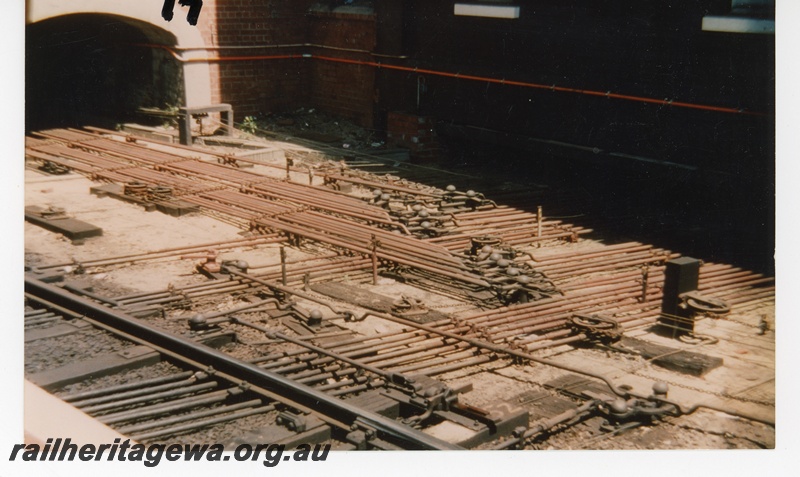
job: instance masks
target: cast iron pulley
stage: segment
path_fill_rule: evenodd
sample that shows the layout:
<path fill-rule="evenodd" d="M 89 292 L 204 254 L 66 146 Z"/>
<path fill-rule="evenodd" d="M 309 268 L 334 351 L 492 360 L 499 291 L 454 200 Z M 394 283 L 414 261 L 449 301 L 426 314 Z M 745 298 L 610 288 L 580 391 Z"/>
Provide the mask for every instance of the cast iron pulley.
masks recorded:
<path fill-rule="evenodd" d="M 729 304 L 725 301 L 717 298 L 707 297 L 695 292 L 689 292 L 679 295 L 687 307 L 697 312 L 703 312 L 719 314 L 724 314 L 730 312 L 731 308 Z"/>
<path fill-rule="evenodd" d="M 605 340 L 614 340 L 619 339 L 622 335 L 622 331 L 618 322 L 612 318 L 595 314 L 591 315 L 581 314 L 575 314 L 570 318 L 569 323 L 572 328 L 576 331 L 585 334 L 592 339 Z"/>

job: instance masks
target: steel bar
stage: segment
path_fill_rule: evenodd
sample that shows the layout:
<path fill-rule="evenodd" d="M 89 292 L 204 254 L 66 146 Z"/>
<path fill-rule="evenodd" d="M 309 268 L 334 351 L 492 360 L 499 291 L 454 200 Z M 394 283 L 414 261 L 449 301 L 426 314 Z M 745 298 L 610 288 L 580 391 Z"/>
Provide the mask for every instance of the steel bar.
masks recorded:
<path fill-rule="evenodd" d="M 98 421 L 109 425 L 127 421 L 134 419 L 138 420 L 165 414 L 169 414 L 194 408 L 222 402 L 228 399 L 231 394 L 230 389 L 170 401 L 104 415 L 97 417 Z"/>
<path fill-rule="evenodd" d="M 457 353 L 453 353 L 440 356 L 433 359 L 427 359 L 422 361 L 412 362 L 404 362 L 392 364 L 386 364 L 387 368 L 399 373 L 403 373 L 420 372 L 426 375 L 431 375 L 429 370 L 433 367 L 445 364 L 460 362 L 471 357 L 475 357 L 475 350 L 467 350 Z M 463 346 L 470 346 L 465 344 Z"/>
<path fill-rule="evenodd" d="M 441 357 L 446 356 L 450 353 L 469 346 L 468 344 L 462 343 L 443 346 L 440 344 L 431 345 L 417 349 L 399 350 L 390 354 L 391 356 L 384 357 L 374 360 L 374 365 L 389 368 L 422 360 L 422 367 L 427 366 L 428 358 L 433 357 Z M 469 353 L 474 354 L 471 350 Z"/>
<path fill-rule="evenodd" d="M 371 181 L 351 176 L 345 176 L 334 174 L 326 174 L 325 177 L 334 180 L 340 180 L 369 187 L 373 189 L 385 189 L 412 195 L 438 198 L 443 194 L 431 192 L 426 192 L 418 189 L 414 189 L 381 182 Z"/>
<path fill-rule="evenodd" d="M 367 256 L 371 253 L 367 244 L 361 245 L 356 245 L 352 243 L 332 236 L 309 232 L 306 228 L 290 226 L 284 222 L 273 221 L 268 219 L 261 219 L 256 221 L 264 226 L 286 231 L 290 233 L 333 245 L 342 247 Z M 399 254 L 390 252 L 382 248 L 378 252 L 380 258 L 393 262 L 415 268 L 417 268 L 458 280 L 480 286 L 488 286 L 487 282 L 476 277 L 471 276 L 464 273 L 457 273 L 437 267 L 433 267 L 422 261 L 413 260 Z"/>
<path fill-rule="evenodd" d="M 176 435 L 185 432 L 239 419 L 257 414 L 261 414 L 275 410 L 275 404 L 270 405 L 233 412 L 233 413 L 192 422 L 185 424 L 131 435 L 131 439 L 135 441 L 145 441 L 156 438 Z"/>
<path fill-rule="evenodd" d="M 254 407 L 262 404 L 262 400 L 258 399 L 254 399 L 240 403 L 229 405 L 214 407 L 203 411 L 199 411 L 188 414 L 176 416 L 169 418 L 150 421 L 121 427 L 115 430 L 124 435 L 131 435 L 132 433 L 145 431 L 157 428 L 210 416 L 227 413 L 233 411 Z"/>
<path fill-rule="evenodd" d="M 575 260 L 580 260 L 584 258 L 593 258 L 596 254 L 603 255 L 617 253 L 625 250 L 646 247 L 647 249 L 654 248 L 650 245 L 646 245 L 639 242 L 625 242 L 625 243 L 609 245 L 601 244 L 580 250 L 572 250 L 567 252 L 557 253 L 546 253 L 532 252 L 532 258 L 538 264 L 545 264 L 551 262 L 557 262 Z"/>
<path fill-rule="evenodd" d="M 193 146 L 185 145 L 163 141 L 156 138 L 147 138 L 133 134 L 105 129 L 92 126 L 84 126 L 84 128 L 98 134 L 105 135 L 119 135 L 128 138 L 134 139 L 133 145 L 139 145 L 136 143 L 150 143 L 162 146 L 166 146 L 172 149 L 180 149 L 189 151 L 196 154 L 198 153 L 215 158 L 218 161 L 224 161 L 232 159 L 238 162 L 250 163 L 261 166 L 285 170 L 284 166 L 272 164 L 265 162 L 246 158 L 218 153 L 211 150 L 199 150 Z M 291 170 L 295 172 L 303 172 L 303 169 L 291 167 Z"/>
<path fill-rule="evenodd" d="M 172 382 L 150 387 L 131 390 L 97 397 L 70 401 L 73 405 L 80 408 L 84 408 L 92 405 L 108 403 L 114 401 L 121 401 L 128 398 L 143 396 L 147 395 L 149 397 L 163 391 L 172 390 L 180 388 L 186 388 L 190 385 L 197 382 L 197 378 L 191 377 L 187 380 Z"/>
<path fill-rule="evenodd" d="M 497 359 L 487 355 L 482 355 L 476 357 L 464 360 L 456 360 L 454 363 L 450 363 L 437 367 L 426 369 L 426 374 L 432 376 L 446 373 L 472 366 L 483 364 Z"/>
<path fill-rule="evenodd" d="M 94 390 L 89 390 L 81 392 L 68 394 L 60 396 L 60 399 L 69 402 L 92 398 L 108 394 L 118 393 L 140 388 L 157 385 L 170 382 L 186 379 L 196 374 L 192 370 L 184 372 L 156 378 L 117 385 Z"/>
<path fill-rule="evenodd" d="M 181 396 L 209 390 L 217 387 L 218 383 L 213 381 L 194 385 L 182 387 L 178 389 L 172 389 L 165 391 L 144 395 L 137 394 L 137 397 L 122 399 L 118 401 L 106 402 L 99 404 L 89 405 L 80 409 L 83 411 L 89 413 L 101 412 L 124 407 L 168 398 Z M 118 397 L 114 396 L 115 400 Z"/>
<path fill-rule="evenodd" d="M 393 376 L 378 368 L 366 364 L 360 361 L 352 359 L 342 355 L 314 345 L 305 341 L 296 339 L 272 329 L 236 318 L 232 318 L 233 323 L 241 324 L 266 333 L 268 337 L 272 337 L 301 346 L 317 353 L 325 355 L 347 363 L 386 378 L 393 379 Z"/>
<path fill-rule="evenodd" d="M 212 248 L 218 250 L 228 248 L 235 248 L 283 242 L 285 239 L 278 237 L 276 234 L 227 241 L 215 242 L 156 250 L 157 251 L 144 252 L 119 256 L 109 257 L 100 259 L 84 260 L 79 263 L 84 267 L 104 266 L 122 263 L 134 263 L 141 260 L 151 260 L 157 258 L 188 254 Z M 75 262 L 51 264 L 42 266 L 38 266 L 37 269 L 44 270 L 68 266 L 75 266 Z"/>

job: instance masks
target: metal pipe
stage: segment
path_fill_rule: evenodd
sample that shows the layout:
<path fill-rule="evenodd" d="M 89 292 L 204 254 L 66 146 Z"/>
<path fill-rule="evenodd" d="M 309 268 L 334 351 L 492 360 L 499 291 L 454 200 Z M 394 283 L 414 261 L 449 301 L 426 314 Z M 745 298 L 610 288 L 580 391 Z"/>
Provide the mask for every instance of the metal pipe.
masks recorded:
<path fill-rule="evenodd" d="M 675 107 L 717 112 L 761 116 L 769 116 L 768 113 L 748 111 L 744 109 L 709 105 L 646 97 L 602 91 L 595 91 L 579 88 L 540 84 L 536 83 L 464 74 L 407 66 L 395 65 L 379 62 L 315 55 L 309 53 L 282 55 L 260 55 L 189 58 L 184 58 L 176 53 L 173 48 L 162 45 L 152 45 L 152 47 L 164 49 L 172 54 L 180 62 L 217 62 L 292 59 L 313 59 L 330 62 L 373 67 L 380 69 L 385 69 L 408 72 L 418 75 L 427 75 L 451 78 L 461 80 L 467 80 L 536 89 L 544 91 L 573 93 L 595 97 L 631 101 L 649 104 L 655 104 L 664 107 Z"/>
<path fill-rule="evenodd" d="M 137 395 L 137 397 L 122 399 L 118 401 L 109 402 L 81 407 L 80 408 L 83 412 L 90 413 L 95 413 L 136 404 L 195 393 L 209 390 L 217 387 L 218 383 L 214 381 L 160 392 L 144 395 Z M 115 400 L 118 396 L 113 396 Z"/>
<path fill-rule="evenodd" d="M 285 286 L 288 284 L 287 281 L 286 258 L 286 254 L 285 249 L 282 245 L 280 248 L 281 274 L 282 280 L 282 285 Z"/>
<path fill-rule="evenodd" d="M 273 290 L 276 290 L 287 294 L 296 296 L 313 302 L 326 307 L 338 315 L 344 315 L 349 312 L 341 312 L 334 308 L 328 303 L 304 292 L 289 287 L 266 281 L 251 275 L 228 268 L 226 272 L 232 275 L 247 279 L 265 286 Z"/>
<path fill-rule="evenodd" d="M 230 396 L 232 389 L 219 391 L 205 394 L 152 405 L 121 412 L 99 416 L 95 418 L 102 423 L 109 425 L 134 419 L 141 419 L 149 417 L 191 409 L 195 407 L 204 406 L 221 402 L 226 400 Z M 233 388 L 234 391 L 239 388 Z"/>
<path fill-rule="evenodd" d="M 262 223 L 266 226 L 281 229 L 295 235 L 302 236 L 325 243 L 346 248 L 355 252 L 361 253 L 368 256 L 370 252 L 367 246 L 356 245 L 334 237 L 311 232 L 304 228 L 291 226 L 285 223 L 263 219 L 257 220 L 257 222 Z M 379 256 L 386 260 L 424 270 L 458 280 L 480 286 L 488 286 L 488 284 L 483 280 L 470 276 L 465 273 L 457 273 L 437 267 L 431 266 L 425 263 L 410 259 L 401 255 L 381 249 Z"/>
<path fill-rule="evenodd" d="M 114 401 L 120 401 L 129 398 L 145 395 L 149 396 L 162 391 L 172 390 L 178 388 L 185 388 L 198 381 L 193 375 L 187 379 L 180 381 L 172 382 L 150 387 L 115 393 L 96 397 L 70 401 L 74 406 L 80 408 L 84 408 L 93 405 L 106 403 Z"/>
<path fill-rule="evenodd" d="M 222 406 L 169 418 L 120 427 L 114 430 L 124 435 L 131 435 L 132 433 L 145 431 L 153 429 L 209 416 L 228 413 L 229 412 L 256 406 L 263 403 L 260 399 L 255 399 L 236 404 Z"/>
<path fill-rule="evenodd" d="M 394 376 L 380 369 L 342 355 L 314 345 L 310 343 L 290 337 L 273 329 L 264 327 L 232 316 L 231 321 L 238 324 L 244 325 L 263 332 L 270 338 L 274 339 L 278 339 L 298 345 L 315 352 L 319 354 L 325 355 L 347 363 L 393 381 L 395 377 L 405 380 L 403 376 Z"/>
<path fill-rule="evenodd" d="M 91 390 L 75 393 L 60 396 L 60 398 L 66 402 L 70 402 L 97 397 L 102 395 L 123 392 L 130 390 L 179 380 L 183 380 L 197 374 L 192 371 L 187 371 L 181 373 L 140 381 L 111 386 L 95 390 Z"/>
<path fill-rule="evenodd" d="M 138 434 L 133 434 L 130 439 L 139 442 L 162 437 L 170 436 L 189 431 L 221 423 L 239 419 L 257 414 L 261 414 L 275 410 L 275 404 L 240 411 L 225 415 L 193 422 L 190 423 Z"/>
<path fill-rule="evenodd" d="M 494 360 L 495 358 L 488 355 L 483 355 L 465 360 L 458 360 L 454 363 L 448 364 L 433 368 L 429 368 L 425 370 L 426 374 L 431 376 L 446 373 L 465 368 L 465 367 L 479 365 Z"/>

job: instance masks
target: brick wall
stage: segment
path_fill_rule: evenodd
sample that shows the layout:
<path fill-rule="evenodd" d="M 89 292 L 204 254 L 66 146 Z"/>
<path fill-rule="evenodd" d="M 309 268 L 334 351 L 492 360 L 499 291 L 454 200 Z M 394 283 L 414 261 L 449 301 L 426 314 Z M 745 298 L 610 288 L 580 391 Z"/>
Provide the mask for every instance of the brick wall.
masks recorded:
<path fill-rule="evenodd" d="M 426 159 L 434 157 L 440 153 L 440 145 L 435 131 L 433 118 L 408 113 L 396 112 L 389 112 L 387 123 L 387 144 L 406 148 L 410 150 L 411 156 L 415 159 Z"/>
<path fill-rule="evenodd" d="M 284 48 L 275 46 L 306 43 L 307 11 L 313 2 L 309 0 L 280 1 L 274 0 L 206 0 L 198 26 L 209 50 L 209 55 L 221 59 L 210 63 L 212 101 L 232 104 L 238 122 L 246 116 L 294 109 L 308 104 L 310 80 L 308 62 L 302 59 L 270 59 L 264 57 L 284 55 L 299 55 L 303 48 Z"/>
<path fill-rule="evenodd" d="M 311 62 L 311 102 L 320 110 L 347 118 L 365 127 L 372 127 L 375 98 L 375 71 L 373 67 L 354 64 L 339 63 L 316 59 Z M 332 49 L 336 48 L 356 50 L 374 51 L 376 39 L 376 24 L 375 15 L 370 12 L 353 13 L 316 11 L 310 15 L 308 32 L 309 36 L 309 43 L 328 46 L 334 48 L 313 48 L 313 54 L 341 59 L 372 60 L 369 54 Z"/>
<path fill-rule="evenodd" d="M 367 127 L 373 126 L 375 87 L 374 68 L 305 58 L 274 59 L 267 56 L 311 54 L 338 58 L 369 60 L 370 55 L 340 49 L 373 51 L 376 43 L 376 19 L 370 9 L 340 7 L 333 12 L 311 0 L 206 0 L 198 25 L 210 54 L 221 59 L 210 63 L 212 101 L 232 104 L 238 122 L 246 116 L 291 110 L 301 107 L 313 107 L 328 113 L 341 116 Z M 323 45 L 333 48 L 275 47 L 303 43 Z"/>

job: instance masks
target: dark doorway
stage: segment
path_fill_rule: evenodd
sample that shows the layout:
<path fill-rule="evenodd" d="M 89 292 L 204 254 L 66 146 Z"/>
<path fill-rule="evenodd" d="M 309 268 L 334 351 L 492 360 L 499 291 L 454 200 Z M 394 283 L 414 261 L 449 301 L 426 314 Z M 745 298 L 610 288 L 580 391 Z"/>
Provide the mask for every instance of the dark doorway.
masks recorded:
<path fill-rule="evenodd" d="M 60 17 L 29 25 L 26 31 L 26 131 L 56 127 L 77 127 L 85 125 L 112 127 L 118 123 L 136 118 L 137 109 L 144 106 L 165 108 L 181 104 L 183 95 L 181 66 L 169 53 L 160 49 L 144 46 L 148 44 L 175 45 L 176 38 L 167 32 L 135 20 L 117 16 L 93 14 L 79 14 Z"/>

